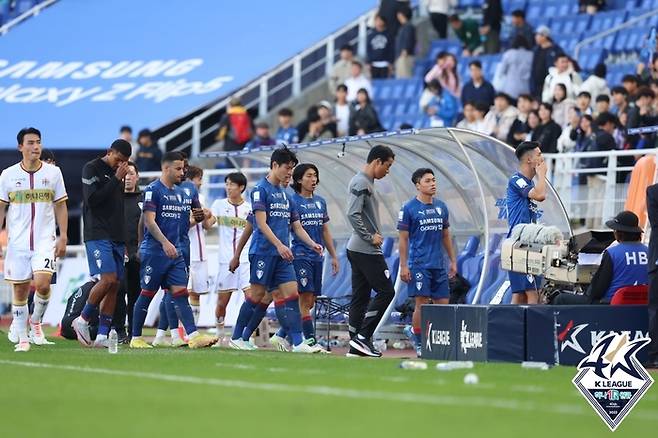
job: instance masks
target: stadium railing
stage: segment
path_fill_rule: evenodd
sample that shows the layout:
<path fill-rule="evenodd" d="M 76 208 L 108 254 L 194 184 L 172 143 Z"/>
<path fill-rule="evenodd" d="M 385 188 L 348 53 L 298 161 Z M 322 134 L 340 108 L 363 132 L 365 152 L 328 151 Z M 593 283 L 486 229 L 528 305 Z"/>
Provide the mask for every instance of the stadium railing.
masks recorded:
<path fill-rule="evenodd" d="M 36 3 L 30 8 L 24 12 L 12 19 L 8 21 L 0 27 L 0 36 L 4 35 L 13 27 L 19 24 L 29 18 L 37 15 L 44 9 L 50 6 L 59 0 L 42 0 Z"/>

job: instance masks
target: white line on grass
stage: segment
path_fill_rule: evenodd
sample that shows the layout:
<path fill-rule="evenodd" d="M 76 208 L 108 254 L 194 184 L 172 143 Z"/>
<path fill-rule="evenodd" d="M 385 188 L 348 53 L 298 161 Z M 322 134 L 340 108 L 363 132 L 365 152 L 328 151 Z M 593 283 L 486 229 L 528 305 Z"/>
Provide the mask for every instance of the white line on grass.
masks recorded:
<path fill-rule="evenodd" d="M 231 388 L 262 391 L 293 393 L 302 393 L 314 395 L 339 397 L 353 399 L 364 399 L 405 403 L 413 403 L 434 405 L 491 408 L 507 410 L 536 412 L 540 410 L 547 412 L 580 416 L 591 416 L 591 412 L 586 407 L 584 403 L 580 405 L 564 404 L 557 406 L 540 405 L 526 400 L 504 399 L 489 397 L 438 395 L 362 390 L 313 385 L 309 386 L 245 381 L 241 380 L 210 378 L 112 369 L 7 360 L 0 360 L 0 364 L 32 368 L 54 369 L 82 373 L 139 378 L 179 383 L 209 385 Z M 658 413 L 648 411 L 636 412 L 632 413 L 634 418 L 652 421 L 658 420 Z"/>

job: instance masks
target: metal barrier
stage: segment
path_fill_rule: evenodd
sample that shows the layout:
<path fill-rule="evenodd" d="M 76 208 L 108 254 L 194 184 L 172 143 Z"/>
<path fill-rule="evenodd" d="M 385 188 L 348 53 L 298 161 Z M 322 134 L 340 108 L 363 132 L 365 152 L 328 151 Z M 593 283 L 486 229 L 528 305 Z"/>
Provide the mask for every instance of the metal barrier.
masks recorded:
<path fill-rule="evenodd" d="M 11 20 L 2 26 L 0 26 L 0 36 L 5 34 L 13 27 L 17 25 L 23 21 L 33 16 L 37 16 L 42 10 L 50 6 L 58 0 L 46 0 L 42 2 L 35 5 L 27 11 Z"/>

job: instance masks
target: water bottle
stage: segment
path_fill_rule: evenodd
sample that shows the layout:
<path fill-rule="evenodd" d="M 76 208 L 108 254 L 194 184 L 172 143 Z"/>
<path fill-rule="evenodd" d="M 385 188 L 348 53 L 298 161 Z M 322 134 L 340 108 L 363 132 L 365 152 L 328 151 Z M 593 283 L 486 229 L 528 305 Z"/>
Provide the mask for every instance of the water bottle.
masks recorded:
<path fill-rule="evenodd" d="M 404 369 L 421 370 L 426 370 L 428 367 L 427 362 L 409 360 L 405 360 L 400 363 L 400 368 Z"/>
<path fill-rule="evenodd" d="M 522 368 L 532 369 L 547 370 L 549 369 L 549 365 L 545 362 L 543 362 L 525 361 L 521 363 Z"/>
<path fill-rule="evenodd" d="M 112 328 L 108 336 L 108 351 L 110 354 L 114 354 L 118 353 L 118 337 L 117 333 L 114 328 Z"/>
<path fill-rule="evenodd" d="M 475 366 L 472 361 L 452 361 L 450 362 L 438 363 L 435 368 L 440 371 L 447 371 L 459 369 L 471 369 Z"/>

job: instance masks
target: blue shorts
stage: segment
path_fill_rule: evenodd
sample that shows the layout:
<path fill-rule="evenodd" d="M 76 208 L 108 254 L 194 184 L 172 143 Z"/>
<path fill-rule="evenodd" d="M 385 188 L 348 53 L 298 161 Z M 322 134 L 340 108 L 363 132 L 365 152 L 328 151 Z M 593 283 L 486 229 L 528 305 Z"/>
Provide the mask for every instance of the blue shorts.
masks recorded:
<path fill-rule="evenodd" d="M 161 288 L 169 288 L 173 286 L 178 286 L 187 287 L 188 281 L 188 271 L 183 257 L 179 255 L 176 259 L 172 259 L 163 254 L 150 254 L 140 253 L 141 265 L 140 269 L 141 289 L 156 292 Z"/>
<path fill-rule="evenodd" d="M 282 284 L 289 282 L 296 282 L 296 278 L 294 269 L 292 263 L 278 256 L 249 254 L 250 268 L 250 283 L 262 285 L 266 287 L 269 292 L 276 289 Z"/>
<path fill-rule="evenodd" d="M 543 277 L 539 276 L 534 276 L 531 274 L 526 274 L 515 272 L 509 271 L 508 273 L 510 284 L 510 288 L 512 293 L 524 293 L 528 290 L 539 290 L 543 279 Z"/>
<path fill-rule="evenodd" d="M 298 289 L 300 293 L 311 292 L 316 296 L 321 295 L 322 285 L 323 265 L 323 261 L 313 261 L 301 259 L 294 259 L 293 264 L 298 284 Z"/>
<path fill-rule="evenodd" d="M 123 279 L 124 273 L 124 266 L 125 244 L 108 240 L 94 240 L 85 242 L 86 251 L 90 275 L 92 276 L 110 273 L 116 273 L 119 280 Z"/>
<path fill-rule="evenodd" d="M 180 251 L 184 260 L 185 264 L 189 272 L 189 268 L 191 265 L 190 248 L 189 241 L 188 244 L 183 246 L 181 250 Z"/>
<path fill-rule="evenodd" d="M 408 286 L 408 297 L 428 297 L 435 299 L 449 298 L 450 292 L 448 277 L 447 273 L 445 269 L 411 269 L 412 279 Z"/>

